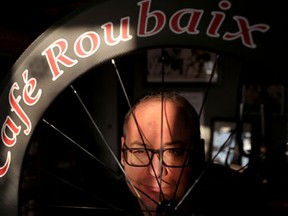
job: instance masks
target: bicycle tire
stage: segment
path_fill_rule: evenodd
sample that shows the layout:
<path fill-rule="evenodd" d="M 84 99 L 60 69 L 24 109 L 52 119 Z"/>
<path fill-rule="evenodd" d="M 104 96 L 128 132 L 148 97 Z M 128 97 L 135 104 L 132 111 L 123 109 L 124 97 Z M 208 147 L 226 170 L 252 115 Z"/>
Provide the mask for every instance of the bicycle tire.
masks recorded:
<path fill-rule="evenodd" d="M 19 214 L 18 197 L 22 164 L 32 135 L 42 115 L 55 98 L 72 82 L 95 66 L 100 65 L 110 60 L 135 51 L 158 47 L 176 46 L 181 47 L 195 47 L 235 55 L 243 59 L 254 60 L 261 59 L 263 46 L 253 49 L 238 42 L 231 42 L 219 39 L 217 45 L 214 38 L 206 34 L 204 30 L 196 34 L 178 33 L 174 31 L 177 26 L 170 26 L 167 21 L 173 21 L 172 12 L 179 12 L 183 9 L 202 7 L 205 11 L 205 16 L 209 15 L 214 11 L 220 11 L 219 7 L 216 3 L 210 4 L 203 4 L 199 1 L 193 2 L 174 1 L 168 2 L 163 0 L 157 1 L 131 1 L 121 2 L 113 0 L 92 6 L 65 19 L 51 27 L 36 39 L 19 58 L 7 76 L 1 88 L 0 103 L 0 120 L 2 127 L 0 151 L 0 192 L 2 199 L 0 206 L 1 215 L 6 216 Z M 147 21 L 148 15 L 140 17 L 140 11 L 150 10 L 149 15 L 163 17 L 163 22 L 158 29 L 151 29 L 155 32 L 142 31 L 140 27 L 145 27 L 142 22 Z M 110 24 L 122 23 L 122 38 L 106 38 L 110 35 L 102 29 L 109 30 Z M 61 52 L 61 56 L 57 56 L 58 52 L 51 49 Z M 270 25 L 262 24 L 268 29 Z M 55 57 L 62 63 L 56 62 Z M 21 96 L 21 92 L 27 94 Z M 227 32 L 229 27 L 225 27 Z"/>

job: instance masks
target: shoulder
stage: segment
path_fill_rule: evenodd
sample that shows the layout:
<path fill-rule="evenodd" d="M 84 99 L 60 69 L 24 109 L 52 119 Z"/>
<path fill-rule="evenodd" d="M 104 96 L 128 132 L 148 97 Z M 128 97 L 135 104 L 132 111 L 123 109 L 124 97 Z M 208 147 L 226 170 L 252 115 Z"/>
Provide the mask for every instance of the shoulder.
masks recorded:
<path fill-rule="evenodd" d="M 250 211 L 254 210 L 259 212 L 261 203 L 260 195 L 257 184 L 254 182 L 244 174 L 230 168 L 226 166 L 215 164 L 210 164 L 207 168 L 199 178 L 197 183 L 191 193 L 192 205 L 196 212 L 206 215 L 247 215 Z"/>

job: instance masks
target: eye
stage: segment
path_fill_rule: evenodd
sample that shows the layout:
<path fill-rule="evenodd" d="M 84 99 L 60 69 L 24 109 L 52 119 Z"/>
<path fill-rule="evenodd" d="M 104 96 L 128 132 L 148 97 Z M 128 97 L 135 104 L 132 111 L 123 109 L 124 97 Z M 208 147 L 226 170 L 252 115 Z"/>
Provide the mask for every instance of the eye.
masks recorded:
<path fill-rule="evenodd" d="M 186 149 L 174 148 L 172 149 L 167 149 L 167 153 L 174 156 L 182 156 L 186 154 Z"/>
<path fill-rule="evenodd" d="M 147 154 L 146 150 L 143 148 L 136 148 L 132 149 L 129 149 L 132 154 L 136 155 L 140 155 Z"/>

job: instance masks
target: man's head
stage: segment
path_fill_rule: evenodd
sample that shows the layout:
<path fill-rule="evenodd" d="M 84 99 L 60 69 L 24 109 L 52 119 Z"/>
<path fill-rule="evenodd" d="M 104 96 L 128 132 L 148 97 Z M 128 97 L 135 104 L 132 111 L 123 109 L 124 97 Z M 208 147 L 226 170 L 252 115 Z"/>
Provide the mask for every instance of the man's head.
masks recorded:
<path fill-rule="evenodd" d="M 123 128 L 123 136 L 121 139 L 122 148 L 121 161 L 130 183 L 132 183 L 139 193 L 141 198 L 142 205 L 149 210 L 155 210 L 160 202 L 164 200 L 173 200 L 177 202 L 181 199 L 193 182 L 194 178 L 199 175 L 199 171 L 202 167 L 204 162 L 204 147 L 201 141 L 200 132 L 199 117 L 193 106 L 183 97 L 173 92 L 161 92 L 159 93 L 151 93 L 141 98 L 129 111 L 125 117 Z"/>

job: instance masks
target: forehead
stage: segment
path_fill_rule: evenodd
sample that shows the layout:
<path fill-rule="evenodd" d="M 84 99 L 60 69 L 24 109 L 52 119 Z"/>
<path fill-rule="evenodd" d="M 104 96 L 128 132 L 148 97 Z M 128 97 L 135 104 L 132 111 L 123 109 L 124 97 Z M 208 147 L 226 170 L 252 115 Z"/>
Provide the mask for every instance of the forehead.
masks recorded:
<path fill-rule="evenodd" d="M 189 141 L 190 133 L 190 127 L 187 126 L 187 119 L 182 108 L 177 103 L 170 101 L 166 101 L 162 104 L 161 100 L 155 100 L 151 101 L 147 101 L 143 102 L 137 106 L 134 112 L 138 126 L 137 127 L 133 116 L 130 116 L 127 126 L 127 133 L 128 139 L 135 140 L 140 138 L 140 131 L 146 143 L 158 143 L 162 134 L 163 142 L 172 142 L 176 140 L 187 143 Z"/>
<path fill-rule="evenodd" d="M 154 100 L 145 101 L 137 105 L 134 111 L 136 118 L 140 118 L 145 116 L 144 120 L 146 120 L 150 119 L 148 116 L 153 117 L 151 116 L 158 117 L 153 120 L 161 120 L 161 117 L 162 118 L 170 120 L 178 120 L 174 118 L 177 116 L 179 121 L 183 120 L 185 114 L 183 110 L 178 103 L 177 103 L 173 101 L 166 101 L 168 100 L 161 101 L 160 99 L 156 99 Z"/>

